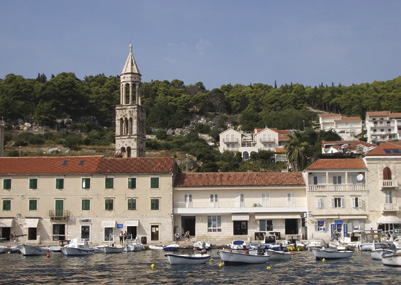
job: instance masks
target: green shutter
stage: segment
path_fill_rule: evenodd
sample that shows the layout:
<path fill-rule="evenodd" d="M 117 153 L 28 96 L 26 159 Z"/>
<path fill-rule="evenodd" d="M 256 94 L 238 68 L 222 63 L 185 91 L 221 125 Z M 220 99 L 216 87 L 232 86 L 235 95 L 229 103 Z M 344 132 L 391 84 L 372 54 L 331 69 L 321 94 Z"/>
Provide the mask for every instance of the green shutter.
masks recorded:
<path fill-rule="evenodd" d="M 55 208 L 56 216 L 58 217 L 63 216 L 63 207 L 64 201 L 62 200 L 55 200 Z"/>
<path fill-rule="evenodd" d="M 151 199 L 151 210 L 159 210 L 159 199 Z"/>
<path fill-rule="evenodd" d="M 62 178 L 57 178 L 56 181 L 56 189 L 63 189 L 64 187 L 64 179 Z"/>
<path fill-rule="evenodd" d="M 112 199 L 109 199 L 105 200 L 105 210 L 109 210 L 109 211 L 113 210 L 113 201 Z"/>
<path fill-rule="evenodd" d="M 128 178 L 128 188 L 131 189 L 135 189 L 136 187 L 136 178 Z"/>
<path fill-rule="evenodd" d="M 128 210 L 136 210 L 136 199 L 128 199 Z"/>
<path fill-rule="evenodd" d="M 11 179 L 3 179 L 3 189 L 9 190 L 10 188 L 11 190 Z"/>
<path fill-rule="evenodd" d="M 85 189 L 90 189 L 90 178 L 83 178 L 82 181 L 82 188 Z"/>
<path fill-rule="evenodd" d="M 31 178 L 29 181 L 29 188 L 32 189 L 37 189 L 37 179 L 35 178 Z"/>
<path fill-rule="evenodd" d="M 114 180 L 113 178 L 105 178 L 105 188 L 107 189 L 111 189 L 113 188 Z"/>
<path fill-rule="evenodd" d="M 3 211 L 7 211 L 11 210 L 11 200 L 3 200 Z"/>
<path fill-rule="evenodd" d="M 82 200 L 82 210 L 90 210 L 90 200 Z"/>
<path fill-rule="evenodd" d="M 152 177 L 151 180 L 151 188 L 159 188 L 159 178 L 157 177 Z"/>
<path fill-rule="evenodd" d="M 29 200 L 29 209 L 30 211 L 34 211 L 37 210 L 37 200 Z"/>

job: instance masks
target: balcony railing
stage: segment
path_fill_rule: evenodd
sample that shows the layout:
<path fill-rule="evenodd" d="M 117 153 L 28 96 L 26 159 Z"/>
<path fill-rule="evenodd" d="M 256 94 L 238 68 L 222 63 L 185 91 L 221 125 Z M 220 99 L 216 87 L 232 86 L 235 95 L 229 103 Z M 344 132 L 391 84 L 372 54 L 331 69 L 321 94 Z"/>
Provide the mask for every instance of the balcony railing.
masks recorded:
<path fill-rule="evenodd" d="M 259 202 L 255 199 L 249 199 L 249 201 L 242 202 L 241 204 L 233 200 L 227 201 L 212 202 L 198 201 L 192 201 L 192 209 L 218 208 L 280 208 L 305 207 L 306 203 L 298 201 L 293 201 L 289 202 L 283 198 L 281 201 L 275 201 L 271 200 L 270 202 L 263 202 L 259 201 Z M 176 202 L 174 205 L 175 208 L 187 208 L 184 202 Z"/>
<path fill-rule="evenodd" d="M 396 180 L 382 180 L 382 188 L 391 188 L 398 187 L 398 181 Z"/>
<path fill-rule="evenodd" d="M 313 192 L 325 191 L 328 192 L 334 192 L 353 191 L 366 191 L 366 185 L 364 184 L 320 184 L 316 185 L 309 185 L 308 187 L 308 191 Z"/>
<path fill-rule="evenodd" d="M 181 208 L 191 208 L 193 207 L 193 203 L 191 202 L 177 202 L 178 207 Z"/>
<path fill-rule="evenodd" d="M 275 142 L 275 138 L 261 138 L 260 141 L 262 143 L 274 143 Z"/>
<path fill-rule="evenodd" d="M 49 210 L 49 217 L 51 221 L 67 221 L 69 219 L 70 213 L 68 210 Z"/>
<path fill-rule="evenodd" d="M 230 151 L 235 152 L 239 151 L 239 148 L 223 148 L 223 151 Z"/>
<path fill-rule="evenodd" d="M 394 203 L 385 203 L 383 207 L 383 211 L 386 212 L 391 212 L 398 211 L 400 210 L 400 206 L 398 204 Z"/>
<path fill-rule="evenodd" d="M 237 138 L 223 138 L 223 142 L 227 144 L 228 143 L 239 143 L 239 139 Z"/>

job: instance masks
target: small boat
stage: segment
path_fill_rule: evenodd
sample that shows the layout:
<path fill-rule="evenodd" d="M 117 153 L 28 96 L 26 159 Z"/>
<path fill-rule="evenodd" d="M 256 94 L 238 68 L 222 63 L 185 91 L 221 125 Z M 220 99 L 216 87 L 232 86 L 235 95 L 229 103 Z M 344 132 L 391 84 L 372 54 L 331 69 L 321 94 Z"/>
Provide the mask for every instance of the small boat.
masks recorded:
<path fill-rule="evenodd" d="M 164 248 L 164 246 L 149 245 L 148 248 L 151 250 L 163 250 Z"/>
<path fill-rule="evenodd" d="M 267 253 L 270 257 L 270 261 L 275 261 L 290 260 L 292 255 L 295 253 L 281 251 L 273 250 L 269 249 L 268 251 L 267 249 Z"/>
<path fill-rule="evenodd" d="M 75 238 L 70 241 L 70 243 L 61 248 L 61 252 L 66 256 L 84 256 L 94 254 L 95 251 L 94 248 L 90 248 L 86 239 L 76 238 Z"/>
<path fill-rule="evenodd" d="M 0 246 L 0 254 L 3 253 L 8 253 L 9 252 L 9 248 L 6 246 Z"/>
<path fill-rule="evenodd" d="M 229 265 L 250 264 L 257 264 L 269 262 L 270 256 L 266 254 L 261 255 L 255 254 L 250 254 L 246 251 L 242 252 L 238 252 L 228 251 L 222 250 L 224 251 L 219 251 L 218 253 L 222 260 L 223 260 L 224 264 Z"/>
<path fill-rule="evenodd" d="M 306 245 L 308 250 L 315 248 L 321 248 L 325 246 L 325 244 L 323 240 L 310 240 L 307 245 Z"/>
<path fill-rule="evenodd" d="M 401 253 L 399 252 L 393 252 L 391 253 L 386 253 L 382 254 L 382 261 L 383 265 L 400 267 L 401 265 Z"/>
<path fill-rule="evenodd" d="M 15 246 L 11 246 L 9 249 L 9 252 L 12 253 L 21 253 L 21 249 L 20 251 L 21 246 L 19 245 Z"/>
<path fill-rule="evenodd" d="M 385 248 L 387 247 L 387 245 L 383 243 L 379 243 L 373 242 L 371 243 L 365 243 L 361 244 L 361 251 L 372 251 L 376 249 Z"/>
<path fill-rule="evenodd" d="M 235 240 L 233 241 L 229 244 L 226 246 L 230 249 L 235 250 L 242 250 L 249 249 L 249 247 L 246 243 L 245 241 L 241 240 Z"/>
<path fill-rule="evenodd" d="M 177 244 L 169 244 L 171 245 L 164 246 L 163 249 L 165 251 L 175 251 L 179 249 L 181 247 Z"/>
<path fill-rule="evenodd" d="M 97 249 L 101 251 L 102 251 L 107 254 L 114 253 L 122 253 L 124 250 L 124 246 L 120 245 L 116 245 L 112 244 L 113 245 L 103 245 L 97 246 Z"/>
<path fill-rule="evenodd" d="M 50 246 L 49 249 L 50 252 L 61 252 L 62 246 Z"/>
<path fill-rule="evenodd" d="M 317 260 L 326 259 L 339 259 L 348 258 L 352 256 L 354 252 L 352 251 L 340 251 L 329 249 L 325 249 L 321 248 L 323 249 L 313 249 L 311 250 L 312 252 L 315 256 Z"/>
<path fill-rule="evenodd" d="M 49 249 L 47 248 L 42 247 L 38 246 L 25 244 L 21 244 L 20 247 L 21 254 L 25 256 L 29 256 L 46 255 L 49 251 Z"/>
<path fill-rule="evenodd" d="M 127 239 L 125 244 L 124 247 L 124 252 L 135 252 L 140 251 L 145 249 L 144 245 L 137 239 L 131 240 L 133 239 Z"/>
<path fill-rule="evenodd" d="M 381 248 L 382 249 L 376 249 L 371 251 L 371 258 L 374 260 L 382 260 L 382 255 L 386 253 L 392 253 L 393 251 L 389 249 L 385 249 Z"/>
<path fill-rule="evenodd" d="M 212 245 L 209 243 L 202 241 L 198 241 L 193 244 L 193 250 L 197 251 L 197 250 L 201 251 L 206 250 L 206 251 L 211 249 Z"/>
<path fill-rule="evenodd" d="M 203 264 L 210 260 L 210 255 L 206 254 L 195 254 L 191 255 L 183 254 L 185 255 L 175 254 L 168 254 L 164 255 L 166 256 L 170 264 Z"/>

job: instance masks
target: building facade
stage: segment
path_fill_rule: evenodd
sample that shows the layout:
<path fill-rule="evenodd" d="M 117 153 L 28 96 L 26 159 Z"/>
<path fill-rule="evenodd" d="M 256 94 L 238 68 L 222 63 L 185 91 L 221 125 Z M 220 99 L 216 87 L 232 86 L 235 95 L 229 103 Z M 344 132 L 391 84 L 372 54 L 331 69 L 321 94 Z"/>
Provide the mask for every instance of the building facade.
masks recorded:
<path fill-rule="evenodd" d="M 367 141 L 371 143 L 380 143 L 389 141 L 394 140 L 400 140 L 401 134 L 401 113 L 392 113 L 389 111 L 381 111 L 377 112 L 367 112 L 365 122 L 367 138 Z"/>
<path fill-rule="evenodd" d="M 361 118 L 357 117 L 344 117 L 340 114 L 320 114 L 319 117 L 320 130 L 327 131 L 333 130 L 339 135 L 340 135 L 343 140 L 354 140 L 361 135 L 363 130 L 363 126 Z"/>

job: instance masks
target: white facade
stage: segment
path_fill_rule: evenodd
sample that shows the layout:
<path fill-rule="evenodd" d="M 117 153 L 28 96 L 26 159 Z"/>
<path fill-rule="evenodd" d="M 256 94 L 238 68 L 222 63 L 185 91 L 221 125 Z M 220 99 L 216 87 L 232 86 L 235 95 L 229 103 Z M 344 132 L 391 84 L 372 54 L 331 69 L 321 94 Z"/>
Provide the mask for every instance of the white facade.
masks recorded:
<path fill-rule="evenodd" d="M 400 140 L 401 134 L 401 113 L 392 113 L 389 111 L 382 111 L 378 112 L 367 112 L 365 122 L 367 137 L 367 142 L 374 142 L 378 143 L 383 142 L 394 140 Z"/>
<path fill-rule="evenodd" d="M 319 117 L 320 129 L 324 131 L 328 131 L 332 130 L 336 132 L 344 140 L 354 140 L 358 135 L 362 134 L 363 127 L 362 120 L 358 117 L 344 117 L 340 114 L 320 114 Z"/>

